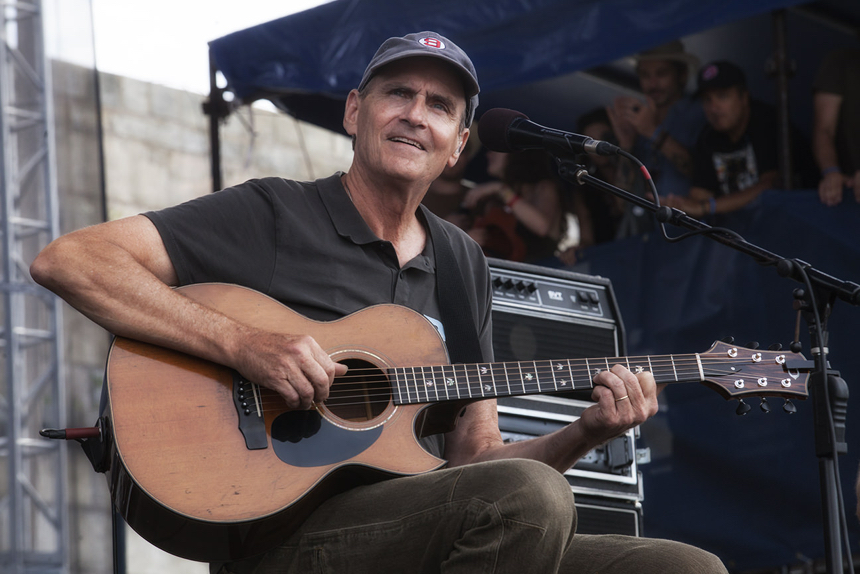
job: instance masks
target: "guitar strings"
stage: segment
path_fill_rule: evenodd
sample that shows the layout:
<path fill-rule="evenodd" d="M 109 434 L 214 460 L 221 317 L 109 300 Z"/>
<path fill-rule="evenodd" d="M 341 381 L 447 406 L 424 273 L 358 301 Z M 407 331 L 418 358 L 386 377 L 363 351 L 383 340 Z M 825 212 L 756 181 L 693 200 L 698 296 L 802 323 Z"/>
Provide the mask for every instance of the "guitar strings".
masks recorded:
<path fill-rule="evenodd" d="M 606 370 L 607 361 L 612 366 L 618 364 L 630 367 L 640 366 L 648 371 L 654 367 L 679 368 L 692 365 L 698 372 L 698 362 L 695 358 L 679 357 L 651 357 L 642 357 L 610 357 L 603 359 L 589 359 L 588 365 L 583 365 L 584 359 L 574 360 L 579 364 L 575 365 L 568 359 L 554 360 L 516 361 L 492 363 L 450 364 L 407 367 L 351 367 L 346 375 L 337 378 L 341 379 L 353 376 L 363 376 L 363 373 L 377 371 L 388 371 L 403 372 L 412 371 L 429 375 L 433 373 L 457 375 L 475 371 L 482 366 L 487 366 L 492 372 L 500 372 L 524 369 L 527 373 L 534 369 L 538 372 L 550 372 L 558 370 L 552 365 L 570 363 L 569 367 L 564 365 L 560 372 L 586 373 Z M 717 359 L 701 357 L 702 367 L 722 364 L 739 365 L 738 359 L 722 358 Z M 772 363 L 752 363 L 754 367 L 760 365 L 770 366 Z"/>
<path fill-rule="evenodd" d="M 382 369 L 377 367 L 361 368 L 352 367 L 347 374 L 336 378 L 336 382 L 344 382 L 367 379 L 369 373 L 387 380 L 388 376 L 385 372 L 393 373 L 395 379 L 402 375 L 416 384 L 418 380 L 434 380 L 438 377 L 452 376 L 456 378 L 464 376 L 468 379 L 486 378 L 489 373 L 492 380 L 496 375 L 503 379 L 518 379 L 515 372 L 522 371 L 527 375 L 534 374 L 535 378 L 551 379 L 553 374 L 560 373 L 563 378 L 568 374 L 573 374 L 575 378 L 586 378 L 591 381 L 590 374 L 608 369 L 601 367 L 586 369 L 571 366 L 560 370 L 549 366 L 539 366 L 535 369 L 530 368 L 535 365 L 531 361 L 489 364 L 455 365 L 438 365 L 419 367 L 398 367 Z M 692 379 L 697 379 L 699 374 L 699 365 L 697 361 L 689 363 L 677 359 L 661 361 L 652 359 L 645 370 L 654 372 L 659 368 L 672 368 L 672 375 L 697 375 Z M 730 370 L 715 370 L 711 368 L 722 364 L 736 366 L 738 361 L 729 359 L 707 359 L 702 360 L 702 371 L 707 370 L 711 376 L 722 376 L 734 374 L 743 375 L 742 371 L 737 373 Z M 490 366 L 489 372 L 479 376 L 477 368 L 482 365 Z M 480 384 L 479 382 L 464 382 L 457 385 Z M 544 363 L 559 363 L 559 361 L 542 361 Z M 509 377 L 512 368 L 514 372 L 515 377 Z M 658 377 L 663 377 L 663 373 L 653 373 Z M 605 365 L 605 359 L 598 362 Z M 525 382 L 526 385 L 539 383 Z M 617 365 L 619 361 L 609 361 Z"/>
<path fill-rule="evenodd" d="M 327 399 L 335 408 L 360 405 L 385 404 L 392 401 L 396 393 L 407 397 L 403 404 L 420 404 L 451 400 L 479 399 L 486 397 L 480 388 L 487 383 L 471 382 L 461 382 L 449 387 L 445 385 L 421 385 L 418 379 L 427 380 L 422 374 L 442 374 L 443 369 L 451 369 L 454 365 L 435 365 L 431 367 L 397 367 L 386 370 L 395 373 L 414 370 L 417 378 L 410 382 L 392 385 L 389 377 L 379 368 L 352 368 L 350 372 L 364 371 L 365 374 L 337 377 Z M 534 370 L 537 380 L 529 381 L 517 379 L 511 382 L 509 376 L 495 382 L 489 397 L 552 392 L 556 390 L 575 390 L 579 389 L 557 389 L 551 379 L 555 370 L 550 367 L 538 367 Z M 698 360 L 692 362 L 677 356 L 667 358 L 651 356 L 650 367 L 673 367 L 673 378 L 657 382 L 697 381 L 700 377 Z M 737 359 L 702 357 L 702 370 L 718 376 L 733 374 L 740 376 L 744 374 L 726 370 L 710 371 L 714 366 L 739 364 Z M 260 406 L 267 410 L 274 405 L 282 409 L 285 405 L 282 397 L 270 389 L 260 387 L 262 392 Z M 493 372 L 505 372 L 506 368 L 521 368 L 525 365 L 535 366 L 532 361 L 488 364 Z M 631 359 L 633 364 L 638 357 L 614 357 L 593 361 L 602 363 L 609 362 L 615 364 L 620 363 L 611 359 Z M 584 378 L 593 371 L 571 367 L 563 371 L 577 373 Z M 458 367 L 475 368 L 480 364 L 458 365 Z M 578 390 L 588 390 L 594 387 L 589 377 L 589 386 Z M 557 363 L 558 361 L 539 360 L 538 363 Z M 465 374 L 461 368 L 454 376 Z M 374 376 L 369 378 L 366 373 L 373 372 Z M 361 389 L 354 389 L 355 385 L 362 385 Z M 429 369 L 430 373 L 419 373 Z M 782 388 L 776 392 L 787 392 Z M 758 393 L 764 389 L 755 389 Z"/>

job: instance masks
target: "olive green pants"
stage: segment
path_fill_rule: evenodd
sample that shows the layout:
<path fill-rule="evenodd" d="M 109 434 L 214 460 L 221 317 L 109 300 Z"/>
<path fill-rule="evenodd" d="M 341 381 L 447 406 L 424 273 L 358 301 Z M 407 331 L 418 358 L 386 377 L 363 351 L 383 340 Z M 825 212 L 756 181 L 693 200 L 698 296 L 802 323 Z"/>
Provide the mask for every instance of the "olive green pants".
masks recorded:
<path fill-rule="evenodd" d="M 223 574 L 279 573 L 316 574 L 466 573 L 471 574 L 548 574 L 557 572 L 574 574 L 727 573 L 723 565 L 714 555 L 677 542 L 620 536 L 575 535 L 576 512 L 570 487 L 562 474 L 539 462 L 516 459 L 482 463 L 358 487 L 327 501 L 281 546 L 261 556 L 226 564 L 212 564 L 211 572 Z"/>

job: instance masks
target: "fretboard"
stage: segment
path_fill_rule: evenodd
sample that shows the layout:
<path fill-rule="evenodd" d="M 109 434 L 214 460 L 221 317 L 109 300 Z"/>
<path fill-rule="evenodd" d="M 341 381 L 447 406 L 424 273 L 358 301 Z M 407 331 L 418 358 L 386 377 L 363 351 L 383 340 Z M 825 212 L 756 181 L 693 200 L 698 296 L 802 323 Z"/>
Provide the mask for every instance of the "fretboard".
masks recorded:
<path fill-rule="evenodd" d="M 391 368 L 388 373 L 395 382 L 395 404 L 430 403 L 444 401 L 488 398 L 593 389 L 593 378 L 601 371 L 610 369 L 613 364 L 622 364 L 632 371 L 651 371 L 657 383 L 705 381 L 702 362 L 698 354 L 688 355 L 678 355 L 550 360 L 465 364 Z"/>

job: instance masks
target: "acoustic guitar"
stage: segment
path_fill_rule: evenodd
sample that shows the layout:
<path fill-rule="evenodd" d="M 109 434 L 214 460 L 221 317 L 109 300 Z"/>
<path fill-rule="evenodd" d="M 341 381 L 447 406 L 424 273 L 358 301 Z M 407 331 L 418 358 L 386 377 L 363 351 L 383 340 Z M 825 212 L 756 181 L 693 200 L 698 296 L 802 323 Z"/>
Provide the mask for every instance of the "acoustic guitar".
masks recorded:
<path fill-rule="evenodd" d="M 279 395 L 244 379 L 231 369 L 175 351 L 124 338 L 115 339 L 107 360 L 108 421 L 111 454 L 109 480 L 116 509 L 141 536 L 165 551 L 191 560 L 212 561 L 236 559 L 266 551 L 285 539 L 324 500 L 357 484 L 432 471 L 446 464 L 420 447 L 418 437 L 452 429 L 458 412 L 469 402 L 485 398 L 591 389 L 594 374 L 618 362 L 634 371 L 649 370 L 658 382 L 699 382 L 709 384 L 727 398 L 760 395 L 806 398 L 806 376 L 797 355 L 746 349 L 718 342 L 702 354 L 464 364 L 449 365 L 443 341 L 431 323 L 414 311 L 395 305 L 374 306 L 332 322 L 311 321 L 259 292 L 226 284 L 200 284 L 180 288 L 181 293 L 245 323 L 276 332 L 310 334 L 335 361 L 347 364 L 350 372 L 334 381 L 328 400 L 309 411 L 290 411 Z"/>

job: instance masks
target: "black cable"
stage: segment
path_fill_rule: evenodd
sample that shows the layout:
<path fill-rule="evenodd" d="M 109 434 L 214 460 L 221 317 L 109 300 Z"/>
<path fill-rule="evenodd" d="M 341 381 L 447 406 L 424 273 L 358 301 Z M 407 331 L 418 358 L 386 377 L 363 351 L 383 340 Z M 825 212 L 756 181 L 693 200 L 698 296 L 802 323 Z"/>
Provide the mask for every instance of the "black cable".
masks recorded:
<path fill-rule="evenodd" d="M 676 237 L 670 237 L 667 232 L 665 222 L 659 220 L 662 235 L 665 240 L 671 243 L 675 243 L 693 236 L 710 234 L 709 235 L 723 234 L 740 240 L 744 240 L 739 234 L 727 228 L 715 227 L 690 231 Z M 660 199 L 654 181 L 649 172 L 642 162 L 635 156 L 620 148 L 618 154 L 632 161 L 638 166 L 650 188 L 653 196 L 653 201 L 657 206 L 658 210 L 663 207 L 660 203 Z"/>

